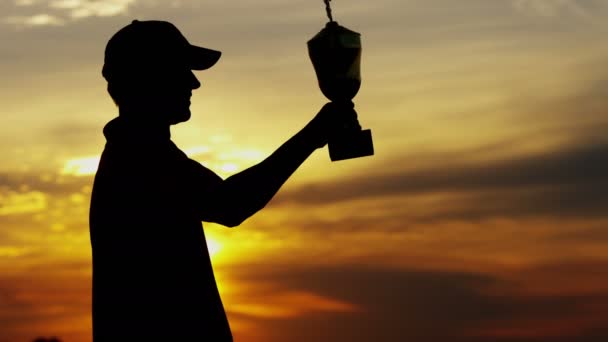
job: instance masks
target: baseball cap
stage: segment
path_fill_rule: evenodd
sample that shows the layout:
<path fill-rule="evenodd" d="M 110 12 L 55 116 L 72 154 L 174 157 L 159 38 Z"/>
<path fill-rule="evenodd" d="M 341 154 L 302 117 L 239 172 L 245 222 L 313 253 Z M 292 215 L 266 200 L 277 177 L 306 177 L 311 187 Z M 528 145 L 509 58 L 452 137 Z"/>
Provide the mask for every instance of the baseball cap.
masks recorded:
<path fill-rule="evenodd" d="M 140 70 L 144 68 L 162 68 L 177 65 L 187 65 L 193 70 L 204 70 L 213 66 L 220 58 L 222 52 L 198 46 L 191 45 L 178 29 L 172 24 L 168 22 L 155 20 L 145 21 L 134 20 L 132 23 L 119 30 L 107 43 L 102 73 L 105 79 L 109 80 L 115 76 L 127 73 L 133 70 Z"/>

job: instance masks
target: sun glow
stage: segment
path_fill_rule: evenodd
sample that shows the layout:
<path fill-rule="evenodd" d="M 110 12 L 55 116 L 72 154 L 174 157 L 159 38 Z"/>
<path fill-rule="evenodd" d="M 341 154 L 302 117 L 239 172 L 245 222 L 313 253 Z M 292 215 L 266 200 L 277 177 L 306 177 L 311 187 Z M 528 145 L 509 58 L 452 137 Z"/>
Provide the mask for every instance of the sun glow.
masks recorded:
<path fill-rule="evenodd" d="M 207 237 L 206 240 L 208 251 L 210 256 L 213 257 L 219 253 L 221 251 L 222 247 L 220 243 L 216 240 L 212 238 Z"/>
<path fill-rule="evenodd" d="M 66 162 L 61 173 L 64 175 L 81 176 L 92 175 L 96 173 L 100 161 L 100 157 L 96 156 L 94 157 L 88 157 L 71 159 Z"/>

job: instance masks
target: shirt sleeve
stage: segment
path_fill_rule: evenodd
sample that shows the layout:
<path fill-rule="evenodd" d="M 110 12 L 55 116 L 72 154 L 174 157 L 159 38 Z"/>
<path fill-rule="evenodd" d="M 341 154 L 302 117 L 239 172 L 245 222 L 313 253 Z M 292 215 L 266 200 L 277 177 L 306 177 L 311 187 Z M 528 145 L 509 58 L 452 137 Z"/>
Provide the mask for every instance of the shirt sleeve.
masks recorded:
<path fill-rule="evenodd" d="M 223 179 L 211 170 L 196 161 L 186 157 L 183 161 L 184 171 L 177 177 L 184 177 L 180 180 L 182 191 L 186 194 L 185 199 L 188 201 L 187 206 L 192 214 L 201 221 L 220 223 L 219 218 L 226 216 L 221 211 L 223 206 L 217 204 L 223 203 L 221 187 L 222 189 Z"/>

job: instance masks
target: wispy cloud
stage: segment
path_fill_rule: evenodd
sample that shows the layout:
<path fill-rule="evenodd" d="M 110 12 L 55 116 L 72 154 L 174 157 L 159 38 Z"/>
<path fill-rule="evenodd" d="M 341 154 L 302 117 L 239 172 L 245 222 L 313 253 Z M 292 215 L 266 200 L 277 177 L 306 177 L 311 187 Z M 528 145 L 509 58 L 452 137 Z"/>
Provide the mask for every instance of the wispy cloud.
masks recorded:
<path fill-rule="evenodd" d="M 448 203 L 437 204 L 437 210 L 430 215 L 435 218 L 446 218 L 477 219 L 481 217 L 502 216 L 518 217 L 531 215 L 606 216 L 605 208 L 608 203 L 606 192 L 608 185 L 605 175 L 608 171 L 608 144 L 598 142 L 530 156 L 484 163 L 448 162 L 417 170 L 406 170 L 388 174 L 368 175 L 332 184 L 305 185 L 278 198 L 275 204 L 283 202 L 306 204 L 329 204 L 365 198 L 403 198 L 423 195 L 442 194 Z"/>
<path fill-rule="evenodd" d="M 237 313 L 253 317 L 266 318 L 292 318 L 302 316 L 314 312 L 335 312 L 339 313 L 350 312 L 357 312 L 358 310 L 355 306 L 349 303 L 331 298 L 322 296 L 306 291 L 278 291 L 268 294 L 264 294 L 258 297 L 253 301 L 245 301 L 231 306 L 231 311 Z"/>
<path fill-rule="evenodd" d="M 17 27 L 26 27 L 49 26 L 61 26 L 65 24 L 65 20 L 59 17 L 53 15 L 47 14 L 34 14 L 36 15 L 24 16 L 10 16 L 3 19 L 3 22 Z"/>
<path fill-rule="evenodd" d="M 92 156 L 88 157 L 78 158 L 68 160 L 65 164 L 63 170 L 60 172 L 65 175 L 84 176 L 93 175 L 97 170 L 100 160 L 100 156 Z"/>
<path fill-rule="evenodd" d="M 0 193 L 0 216 L 20 214 L 29 214 L 39 212 L 47 208 L 47 197 L 45 194 L 38 191 L 32 191 L 34 192 L 20 193 L 10 192 L 6 194 Z"/>
<path fill-rule="evenodd" d="M 105 17 L 119 15 L 125 13 L 131 5 L 135 4 L 136 0 L 99 0 L 95 1 L 87 0 L 55 0 L 49 2 L 49 7 L 66 11 L 70 17 L 76 19 L 94 16 Z"/>
<path fill-rule="evenodd" d="M 527 14 L 532 14 L 547 17 L 553 17 L 558 16 L 563 13 L 571 13 L 576 15 L 585 16 L 589 14 L 587 9 L 581 1 L 573 0 L 514 0 L 513 4 L 516 9 Z"/>
<path fill-rule="evenodd" d="M 91 17 L 108 17 L 115 16 L 127 13 L 130 7 L 135 4 L 137 0 L 46 0 L 42 1 L 38 0 L 14 0 L 14 6 L 19 9 L 18 14 L 5 16 L 2 21 L 7 24 L 21 28 L 25 27 L 56 26 L 64 25 L 75 20 Z"/>
<path fill-rule="evenodd" d="M 40 2 L 40 0 L 15 0 L 15 5 L 18 6 L 31 6 L 35 4 Z"/>

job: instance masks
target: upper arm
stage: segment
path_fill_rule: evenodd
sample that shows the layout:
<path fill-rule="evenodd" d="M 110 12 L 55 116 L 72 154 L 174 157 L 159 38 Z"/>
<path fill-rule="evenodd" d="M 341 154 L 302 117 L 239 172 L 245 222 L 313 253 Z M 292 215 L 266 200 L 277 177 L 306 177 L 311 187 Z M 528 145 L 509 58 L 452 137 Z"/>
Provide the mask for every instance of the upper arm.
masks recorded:
<path fill-rule="evenodd" d="M 194 160 L 188 159 L 187 161 L 186 174 L 183 180 L 183 186 L 187 195 L 188 205 L 199 220 L 208 222 L 212 222 L 230 226 L 229 222 L 228 203 L 223 185 L 225 181 L 214 172 Z"/>

